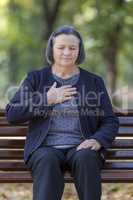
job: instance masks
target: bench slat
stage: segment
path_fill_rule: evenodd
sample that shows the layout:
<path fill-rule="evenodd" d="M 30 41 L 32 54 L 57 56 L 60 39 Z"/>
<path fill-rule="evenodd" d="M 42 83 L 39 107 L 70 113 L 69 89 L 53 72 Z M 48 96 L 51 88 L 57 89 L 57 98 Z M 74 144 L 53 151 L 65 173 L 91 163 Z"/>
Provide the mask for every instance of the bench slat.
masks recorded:
<path fill-rule="evenodd" d="M 107 159 L 104 167 L 104 169 L 115 169 L 119 170 L 123 169 L 124 171 L 124 169 L 129 170 L 133 170 L 133 162 L 108 162 Z"/>
<path fill-rule="evenodd" d="M 0 183 L 31 183 L 32 181 L 31 173 L 28 171 L 26 172 L 21 172 L 23 173 L 17 172 L 0 172 Z"/>
<path fill-rule="evenodd" d="M 124 116 L 126 117 L 122 116 L 124 117 L 119 117 L 119 120 L 120 126 L 133 126 L 133 117 Z"/>
<path fill-rule="evenodd" d="M 5 136 L 10 136 L 8 137 L 13 136 L 26 136 L 27 132 L 28 132 L 28 128 L 25 126 L 17 126 L 19 127 L 14 126 L 11 126 L 7 127 L 0 127 L 0 136 L 7 137 Z"/>
<path fill-rule="evenodd" d="M 0 148 L 7 149 L 8 148 L 23 149 L 24 147 L 25 139 L 0 139 Z"/>
<path fill-rule="evenodd" d="M 3 149 L 8 148 L 19 148 L 17 149 L 21 148 L 24 148 L 25 139 L 1 139 L 0 137 L 0 148 L 5 148 Z M 125 148 L 123 149 L 128 148 L 133 148 L 133 139 L 115 139 L 115 140 L 112 145 L 112 148 L 120 148 L 122 149 Z"/>
<path fill-rule="evenodd" d="M 7 121 L 6 117 L 1 115 L 0 118 L 0 126 L 13 126 Z M 24 122 L 26 123 L 21 123 L 21 126 L 25 126 L 28 125 L 28 122 Z M 20 126 L 20 124 L 16 124 L 15 126 Z"/>
<path fill-rule="evenodd" d="M 133 181 L 133 170 L 107 170 L 102 170 L 101 176 L 102 178 L 102 182 L 108 182 L 113 183 L 113 182 L 117 183 L 121 182 L 120 183 L 124 182 L 125 183 L 132 183 Z M 26 183 L 31 183 L 32 181 L 32 177 L 30 172 L 28 171 L 26 172 L 21 172 L 23 173 L 17 172 L 0 172 L 0 183 Z M 74 181 L 69 172 L 66 172 L 64 178 L 66 183 L 72 182 Z"/>
<path fill-rule="evenodd" d="M 10 149 L 12 150 L 7 149 L 3 150 L 0 149 L 0 159 L 23 159 L 24 155 L 24 151 L 22 150 L 17 150 L 19 149 L 15 150 Z"/>
<path fill-rule="evenodd" d="M 124 160 L 129 159 L 133 159 L 133 150 L 113 150 L 111 149 L 107 151 L 107 155 L 108 159 L 114 159 L 119 160 L 123 159 Z M 17 150 L 13 149 L 0 149 L 0 159 L 23 159 L 24 152 L 22 148 L 22 150 L 15 149 Z"/>
<path fill-rule="evenodd" d="M 108 159 L 118 159 L 116 160 L 122 159 L 126 159 L 124 160 L 129 159 L 133 159 L 133 150 L 113 150 L 111 149 L 107 151 L 107 155 Z"/>
<path fill-rule="evenodd" d="M 25 164 L 24 165 L 24 161 L 23 160 L 19 161 L 21 160 L 17 161 L 5 161 L 7 162 L 3 161 L 0 161 L 0 170 L 7 171 L 27 171 L 28 170 Z"/>
<path fill-rule="evenodd" d="M 115 139 L 112 145 L 112 148 L 119 148 L 123 149 L 128 148 L 133 148 L 133 139 Z"/>
<path fill-rule="evenodd" d="M 133 183 L 133 170 L 103 170 L 102 173 L 102 180 L 105 184 L 107 182 L 110 183 Z"/>
<path fill-rule="evenodd" d="M 126 134 L 133 136 L 133 127 L 126 127 L 120 126 L 118 134 L 121 135 L 126 135 L 124 134 L 128 135 Z"/>
<path fill-rule="evenodd" d="M 25 165 L 23 160 L 14 161 L 10 160 L 12 161 L 5 160 L 7 161 L 0 161 L 0 170 L 9 171 L 27 171 L 27 169 L 26 165 Z M 128 170 L 133 170 L 133 162 L 116 162 L 112 161 L 112 162 L 107 160 L 104 166 L 104 169 L 108 169 L 108 170 L 113 169 L 120 170 L 122 169 L 125 170 L 123 169 Z"/>

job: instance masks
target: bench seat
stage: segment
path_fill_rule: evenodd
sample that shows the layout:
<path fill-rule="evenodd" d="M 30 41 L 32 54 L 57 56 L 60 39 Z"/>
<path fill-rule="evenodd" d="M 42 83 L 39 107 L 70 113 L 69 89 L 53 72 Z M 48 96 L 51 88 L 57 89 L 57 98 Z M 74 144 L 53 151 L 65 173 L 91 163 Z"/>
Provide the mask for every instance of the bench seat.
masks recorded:
<path fill-rule="evenodd" d="M 24 183 L 32 182 L 31 174 L 28 170 L 24 163 L 23 158 L 24 145 L 26 136 L 28 129 L 28 124 L 26 123 L 13 126 L 8 123 L 6 119 L 4 110 L 0 110 L 0 183 L 15 183 L 19 182 Z M 116 114 L 119 118 L 120 123 L 119 132 L 111 148 L 107 150 L 107 157 L 104 168 L 102 170 L 101 174 L 102 178 L 102 182 L 113 183 L 133 183 L 133 110 L 126 111 L 116 112 Z M 73 183 L 73 178 L 70 173 L 67 167 L 64 176 L 65 182 L 69 183 Z"/>

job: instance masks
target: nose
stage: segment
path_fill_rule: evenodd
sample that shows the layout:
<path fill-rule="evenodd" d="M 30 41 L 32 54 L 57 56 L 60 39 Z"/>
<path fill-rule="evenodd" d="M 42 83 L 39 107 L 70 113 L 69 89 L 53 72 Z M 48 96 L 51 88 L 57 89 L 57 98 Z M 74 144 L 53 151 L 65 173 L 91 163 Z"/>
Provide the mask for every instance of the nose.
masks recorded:
<path fill-rule="evenodd" d="M 69 55 L 70 53 L 70 52 L 69 48 L 64 48 L 63 54 L 65 55 Z"/>

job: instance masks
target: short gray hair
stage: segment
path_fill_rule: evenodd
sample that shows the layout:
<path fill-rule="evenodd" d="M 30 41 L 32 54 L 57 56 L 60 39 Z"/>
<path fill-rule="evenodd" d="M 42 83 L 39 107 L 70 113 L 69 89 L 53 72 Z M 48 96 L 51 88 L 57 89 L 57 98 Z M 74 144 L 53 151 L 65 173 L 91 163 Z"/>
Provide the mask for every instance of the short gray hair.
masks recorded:
<path fill-rule="evenodd" d="M 79 40 L 79 52 L 78 57 L 76 61 L 76 64 L 82 64 L 85 59 L 85 53 L 84 46 L 82 38 L 80 34 L 73 26 L 66 25 L 59 27 L 54 33 L 53 31 L 49 38 L 46 49 L 45 53 L 46 57 L 46 62 L 47 60 L 48 64 L 52 64 L 54 63 L 53 52 L 53 39 L 57 36 L 63 34 L 69 35 L 73 35 L 77 37 Z"/>

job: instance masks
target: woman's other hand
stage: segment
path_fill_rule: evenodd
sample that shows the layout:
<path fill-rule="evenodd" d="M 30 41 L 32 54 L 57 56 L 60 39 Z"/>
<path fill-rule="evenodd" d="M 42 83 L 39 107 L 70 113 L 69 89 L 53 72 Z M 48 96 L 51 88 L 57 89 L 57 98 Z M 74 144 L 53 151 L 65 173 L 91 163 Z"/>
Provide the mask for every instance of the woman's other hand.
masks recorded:
<path fill-rule="evenodd" d="M 85 148 L 91 148 L 89 149 L 94 150 L 98 151 L 101 147 L 101 144 L 96 140 L 94 139 L 88 139 L 84 140 L 80 145 L 79 144 L 76 150 L 79 150 Z"/>
<path fill-rule="evenodd" d="M 47 94 L 47 101 L 49 105 L 51 104 L 55 104 L 65 102 L 63 101 L 70 100 L 73 96 L 73 95 L 77 93 L 76 88 L 77 87 L 73 87 L 70 85 L 65 85 L 57 88 L 57 86 L 56 88 L 57 84 L 55 81 L 54 83 L 48 91 Z"/>

